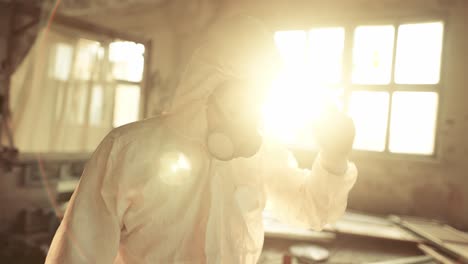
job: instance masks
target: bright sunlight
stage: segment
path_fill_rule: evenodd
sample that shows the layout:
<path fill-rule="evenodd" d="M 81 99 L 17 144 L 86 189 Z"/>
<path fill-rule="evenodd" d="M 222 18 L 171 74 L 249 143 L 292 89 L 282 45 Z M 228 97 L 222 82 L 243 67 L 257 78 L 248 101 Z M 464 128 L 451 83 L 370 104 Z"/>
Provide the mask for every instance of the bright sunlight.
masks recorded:
<path fill-rule="evenodd" d="M 338 107 L 342 106 L 340 99 L 344 90 L 336 85 L 341 79 L 341 70 L 344 35 L 344 28 L 323 28 L 321 29 L 314 29 L 309 32 L 303 31 L 284 31 L 275 33 L 275 42 L 284 61 L 284 67 L 274 82 L 264 107 L 264 127 L 266 135 L 287 144 L 305 147 L 313 147 L 314 145 L 311 127 L 313 120 L 317 118 L 326 104 L 332 104 Z M 308 39 L 314 39 L 312 43 L 308 43 Z"/>
<path fill-rule="evenodd" d="M 328 105 L 334 105 L 340 109 L 344 108 L 344 88 L 348 89 L 346 110 L 355 122 L 356 130 L 355 149 L 371 151 L 431 155 L 434 149 L 438 102 L 438 93 L 417 91 L 407 85 L 434 85 L 427 89 L 433 89 L 439 83 L 443 37 L 443 22 L 427 23 L 394 25 L 369 25 L 357 26 L 354 31 L 352 47 L 347 47 L 352 56 L 350 75 L 344 78 L 343 61 L 343 52 L 345 48 L 345 31 L 343 27 L 316 28 L 308 30 L 277 31 L 274 36 L 277 47 L 284 61 L 284 67 L 275 79 L 263 109 L 265 135 L 288 145 L 301 148 L 314 148 L 312 128 L 313 122 Z M 404 84 L 403 91 L 397 90 Z"/>

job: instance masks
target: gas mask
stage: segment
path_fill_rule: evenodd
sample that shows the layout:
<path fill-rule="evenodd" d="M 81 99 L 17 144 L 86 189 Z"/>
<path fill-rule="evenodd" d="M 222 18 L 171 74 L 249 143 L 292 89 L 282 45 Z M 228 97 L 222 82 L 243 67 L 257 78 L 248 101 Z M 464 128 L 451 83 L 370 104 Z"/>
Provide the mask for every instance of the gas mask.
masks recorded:
<path fill-rule="evenodd" d="M 209 153 L 218 160 L 227 161 L 240 157 L 248 158 L 256 154 L 262 143 L 262 139 L 258 131 L 258 121 L 255 114 L 250 114 L 253 108 L 248 104 L 242 104 L 242 98 L 236 98 L 236 96 L 229 96 L 234 93 L 224 90 L 229 88 L 217 88 L 222 90 L 215 91 L 209 100 L 208 113 L 210 121 L 206 142 Z M 236 108 L 232 107 L 233 104 L 237 106 Z"/>

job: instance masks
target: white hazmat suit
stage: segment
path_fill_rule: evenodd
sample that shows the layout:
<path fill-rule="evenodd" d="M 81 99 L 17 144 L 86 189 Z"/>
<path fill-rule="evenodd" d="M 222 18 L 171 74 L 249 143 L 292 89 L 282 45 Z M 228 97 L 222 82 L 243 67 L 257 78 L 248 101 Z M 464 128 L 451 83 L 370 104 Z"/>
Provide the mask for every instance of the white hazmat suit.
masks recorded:
<path fill-rule="evenodd" d="M 256 82 L 268 77 L 260 72 L 267 72 L 277 58 L 271 33 L 265 31 L 257 21 L 247 18 L 224 21 L 209 31 L 198 49 L 194 54 L 178 85 L 173 103 L 168 114 L 123 126 L 112 131 L 101 143 L 87 164 L 79 184 L 70 201 L 63 220 L 53 240 L 46 263 L 131 263 L 161 263 L 257 263 L 263 244 L 262 212 L 268 199 L 272 206 L 273 213 L 282 219 L 320 230 L 326 223 L 334 221 L 345 211 L 348 193 L 356 179 L 357 171 L 353 163 L 348 163 L 346 172 L 342 175 L 336 175 L 324 169 L 319 157 L 310 170 L 300 169 L 290 163 L 291 156 L 287 150 L 269 142 L 264 142 L 257 154 L 250 158 L 239 158 L 229 161 L 220 161 L 212 158 L 206 149 L 205 142 L 207 130 L 206 109 L 207 98 L 217 85 L 233 77 Z"/>

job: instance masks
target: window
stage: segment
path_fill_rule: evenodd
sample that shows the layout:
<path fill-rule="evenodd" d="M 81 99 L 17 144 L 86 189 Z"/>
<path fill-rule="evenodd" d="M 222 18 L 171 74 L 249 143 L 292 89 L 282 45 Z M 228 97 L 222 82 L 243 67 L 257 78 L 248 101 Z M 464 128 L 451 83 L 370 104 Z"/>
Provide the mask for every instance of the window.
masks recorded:
<path fill-rule="evenodd" d="M 355 122 L 356 130 L 355 149 L 369 151 L 425 155 L 434 155 L 439 95 L 441 88 L 440 80 L 441 60 L 444 26 L 441 21 L 432 22 L 371 25 L 372 24 L 337 27 L 313 28 L 306 30 L 282 31 L 274 33 L 277 47 L 285 62 L 284 67 L 274 84 L 264 109 L 265 133 L 295 147 L 313 147 L 311 123 L 325 105 L 332 104 L 345 109 Z"/>
<path fill-rule="evenodd" d="M 400 153 L 409 153 L 432 154 L 434 148 L 435 128 L 435 122 L 437 114 L 437 109 L 438 97 L 436 92 L 402 92 L 398 91 L 393 93 L 392 110 L 390 128 L 390 138 L 389 147 L 391 152 Z"/>
<path fill-rule="evenodd" d="M 356 84 L 388 84 L 391 79 L 392 58 L 394 38 L 394 27 L 390 25 L 388 26 L 360 26 L 355 29 L 354 38 L 352 68 L 352 82 Z"/>
<path fill-rule="evenodd" d="M 125 41 L 117 41 L 110 43 L 109 48 L 109 58 L 112 63 L 112 73 L 114 78 L 118 80 L 124 80 L 132 82 L 141 82 L 143 74 L 144 59 L 143 55 L 146 48 L 141 44 Z"/>
<path fill-rule="evenodd" d="M 137 120 L 139 115 L 140 89 L 140 87 L 136 85 L 118 84 L 116 90 L 114 107 L 113 124 L 114 128 Z"/>
<path fill-rule="evenodd" d="M 111 125 L 115 127 L 139 120 L 141 84 L 143 75 L 144 59 L 144 45 L 126 41 L 117 41 L 106 43 L 79 38 L 74 46 L 72 43 L 55 43 L 55 50 L 52 54 L 49 70 L 49 78 L 60 84 L 57 91 L 56 118 L 70 124 L 81 125 L 88 124 L 93 127 L 105 127 Z M 109 115 L 112 120 L 108 123 L 109 118 L 105 117 Z M 107 110 L 111 105 L 114 109 Z"/>
<path fill-rule="evenodd" d="M 109 57 L 112 67 L 112 78 L 118 83 L 115 91 L 113 115 L 113 126 L 116 127 L 138 120 L 140 111 L 140 105 L 141 83 L 143 75 L 144 61 L 144 55 L 145 47 L 141 44 L 125 41 L 119 41 L 109 44 Z"/>
<path fill-rule="evenodd" d="M 443 28 L 443 24 L 439 22 L 437 23 L 411 24 L 400 25 L 399 28 L 396 57 L 395 82 L 399 84 L 435 84 L 439 83 L 442 46 Z"/>
<path fill-rule="evenodd" d="M 325 28 L 313 29 L 309 31 L 309 50 L 310 72 L 312 79 L 319 83 L 330 83 L 337 84 L 342 81 L 342 58 L 343 54 L 345 33 L 344 28 L 336 27 L 338 28 Z"/>
<path fill-rule="evenodd" d="M 357 131 L 358 136 L 355 139 L 354 148 L 375 151 L 385 151 L 385 143 L 388 119 L 389 99 L 389 92 L 371 91 L 356 91 L 351 94 L 348 107 L 348 114 L 353 117 Z"/>
<path fill-rule="evenodd" d="M 39 32 L 38 39 L 12 77 L 11 85 L 12 111 L 15 122 L 14 137 L 16 145 L 21 152 L 44 153 L 88 153 L 95 150 L 104 137 L 115 127 L 140 119 L 142 86 L 144 67 L 145 46 L 138 43 L 115 39 L 106 35 L 61 25 L 55 25 Z"/>

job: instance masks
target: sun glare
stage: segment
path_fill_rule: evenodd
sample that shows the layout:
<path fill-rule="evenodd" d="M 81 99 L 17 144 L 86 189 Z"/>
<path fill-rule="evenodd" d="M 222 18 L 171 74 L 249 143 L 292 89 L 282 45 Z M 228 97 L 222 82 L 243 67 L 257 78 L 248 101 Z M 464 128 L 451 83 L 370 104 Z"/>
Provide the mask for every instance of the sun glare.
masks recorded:
<path fill-rule="evenodd" d="M 339 98 L 344 90 L 339 88 L 330 89 L 329 85 L 338 83 L 341 78 L 341 60 L 343 45 L 339 44 L 331 45 L 325 45 L 330 42 L 344 41 L 344 30 L 340 28 L 326 28 L 309 31 L 309 38 L 316 41 L 308 45 L 307 31 L 294 31 L 276 32 L 275 39 L 278 49 L 284 61 L 284 67 L 274 81 L 263 108 L 264 126 L 264 133 L 269 137 L 290 145 L 299 145 L 305 147 L 314 147 L 313 136 L 311 132 L 311 126 L 313 122 L 320 114 L 326 104 L 332 104 L 341 107 Z M 318 61 L 324 61 L 328 62 L 321 65 Z M 313 71 L 317 75 L 311 75 Z"/>
<path fill-rule="evenodd" d="M 439 99 L 436 90 L 429 92 L 413 91 L 409 85 L 435 85 L 439 83 L 440 77 L 444 25 L 441 21 L 412 24 L 390 25 L 362 25 L 355 28 L 352 36 L 351 61 L 348 78 L 343 78 L 343 56 L 345 41 L 345 31 L 343 27 L 330 27 L 276 32 L 274 38 L 279 52 L 284 62 L 283 67 L 273 83 L 263 109 L 264 125 L 264 133 L 267 137 L 295 147 L 304 148 L 314 148 L 313 123 L 330 104 L 342 110 L 344 102 L 344 89 L 347 85 L 347 112 L 354 120 L 356 131 L 354 149 L 372 151 L 429 155 L 434 154 L 437 113 Z M 397 90 L 404 84 L 406 92 Z"/>

